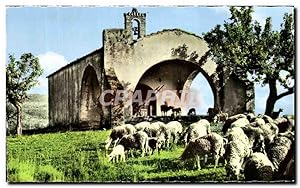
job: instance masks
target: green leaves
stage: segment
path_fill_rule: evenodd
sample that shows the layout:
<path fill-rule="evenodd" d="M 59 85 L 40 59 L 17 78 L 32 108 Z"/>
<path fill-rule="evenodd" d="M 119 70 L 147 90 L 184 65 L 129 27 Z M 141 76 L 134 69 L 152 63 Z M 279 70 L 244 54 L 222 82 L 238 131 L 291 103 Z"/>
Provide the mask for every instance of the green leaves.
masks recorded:
<path fill-rule="evenodd" d="M 9 54 L 9 61 L 6 68 L 6 77 L 7 97 L 10 102 L 14 105 L 18 105 L 24 102 L 24 101 L 27 97 L 27 91 L 31 89 L 33 87 L 38 84 L 37 78 L 41 75 L 43 71 L 39 63 L 38 57 L 34 57 L 31 53 L 26 53 L 21 56 L 20 60 L 16 60 L 13 55 Z"/>
<path fill-rule="evenodd" d="M 227 67 L 227 70 L 233 72 L 242 79 L 248 79 L 249 75 L 253 77 L 252 82 L 256 82 L 263 85 L 272 83 L 270 89 L 270 96 L 276 99 L 270 100 L 274 103 L 282 97 L 293 93 L 294 89 L 293 81 L 295 76 L 294 63 L 295 59 L 294 34 L 294 19 L 292 14 L 286 13 L 283 17 L 283 22 L 280 31 L 274 31 L 272 28 L 272 21 L 271 17 L 266 18 L 264 26 L 261 26 L 259 22 L 253 21 L 252 14 L 254 11 L 252 7 L 230 7 L 231 16 L 228 22 L 224 22 L 223 26 L 218 25 L 210 31 L 203 34 L 206 41 L 210 49 L 209 54 L 216 63 L 222 67 Z M 278 95 L 277 93 L 276 82 L 287 89 L 286 91 Z M 266 113 L 271 113 L 275 104 L 270 104 L 272 109 L 266 107 Z M 280 71 L 284 71 L 289 72 L 283 78 L 280 74 Z"/>
<path fill-rule="evenodd" d="M 17 129 L 19 129 L 18 134 L 21 134 L 21 124 L 20 120 L 21 108 L 22 104 L 28 96 L 27 92 L 33 87 L 38 84 L 37 78 L 41 75 L 43 71 L 39 63 L 39 59 L 30 53 L 24 53 L 20 58 L 20 60 L 16 60 L 14 56 L 10 54 L 9 57 L 9 61 L 6 67 L 6 95 L 8 102 L 12 104 L 17 110 Z"/>
<path fill-rule="evenodd" d="M 241 76 L 255 72 L 257 76 L 255 81 L 263 83 L 267 81 L 268 78 L 279 79 L 279 70 L 284 70 L 289 71 L 291 76 L 294 76 L 294 66 L 292 65 L 294 62 L 294 35 L 293 16 L 286 13 L 283 18 L 283 22 L 280 31 L 276 31 L 272 30 L 272 21 L 271 17 L 266 18 L 265 25 L 262 27 L 257 21 L 253 21 L 252 14 L 254 11 L 252 7 L 230 7 L 231 16 L 228 22 L 224 22 L 223 26 L 218 25 L 213 29 L 210 32 L 204 33 L 204 38 L 208 44 L 210 49 L 210 54 L 216 63 L 230 67 L 233 71 L 237 70 L 241 70 Z"/>

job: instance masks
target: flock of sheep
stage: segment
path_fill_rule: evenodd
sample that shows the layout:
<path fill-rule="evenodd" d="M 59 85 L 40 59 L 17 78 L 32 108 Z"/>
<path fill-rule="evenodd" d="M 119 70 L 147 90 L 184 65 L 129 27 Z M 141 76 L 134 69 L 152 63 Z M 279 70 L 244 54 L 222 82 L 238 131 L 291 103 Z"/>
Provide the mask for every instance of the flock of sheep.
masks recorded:
<path fill-rule="evenodd" d="M 231 180 L 239 180 L 240 175 L 244 175 L 246 181 L 256 180 L 261 181 L 284 180 L 294 180 L 295 171 L 294 152 L 294 122 L 288 118 L 282 117 L 273 119 L 266 115 L 260 115 L 256 116 L 251 113 L 247 114 L 239 114 L 229 117 L 225 115 L 226 119 L 218 118 L 214 118 L 219 120 L 222 119 L 223 128 L 220 134 L 211 131 L 210 122 L 204 119 L 191 124 L 184 130 L 182 124 L 177 121 L 172 121 L 166 124 L 159 121 L 150 123 L 145 121 L 135 125 L 127 124 L 113 128 L 105 147 L 106 151 L 112 146 L 114 147 L 109 155 L 109 160 L 118 162 L 118 160 L 125 161 L 126 155 L 133 157 L 133 151 L 141 151 L 141 156 L 150 155 L 157 151 L 159 154 L 161 150 L 170 148 L 171 144 L 183 143 L 185 148 L 180 158 L 180 161 L 193 160 L 195 168 L 201 169 L 200 159 L 204 158 L 204 165 L 207 161 L 207 156 L 212 155 L 214 162 L 214 167 L 219 166 L 219 159 L 223 158 L 227 176 Z"/>

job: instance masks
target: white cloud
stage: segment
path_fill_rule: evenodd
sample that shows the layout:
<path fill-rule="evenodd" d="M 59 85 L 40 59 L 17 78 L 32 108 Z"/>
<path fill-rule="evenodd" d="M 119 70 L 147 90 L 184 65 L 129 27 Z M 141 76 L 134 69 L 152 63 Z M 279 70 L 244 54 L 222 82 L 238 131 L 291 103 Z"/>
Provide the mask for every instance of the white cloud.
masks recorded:
<path fill-rule="evenodd" d="M 66 65 L 68 62 L 63 56 L 54 52 L 45 52 L 47 53 L 38 55 L 39 60 L 41 65 L 44 70 L 43 75 L 47 75 L 46 76 L 52 73 L 58 69 Z"/>
<path fill-rule="evenodd" d="M 28 92 L 33 93 L 47 94 L 48 92 L 48 79 L 45 77 L 47 76 L 59 69 L 69 63 L 68 62 L 62 55 L 61 55 L 54 52 L 46 52 L 45 54 L 41 54 L 37 56 L 39 59 L 39 61 L 43 70 L 44 70 L 43 73 L 38 80 L 39 81 L 39 85 L 33 88 Z"/>

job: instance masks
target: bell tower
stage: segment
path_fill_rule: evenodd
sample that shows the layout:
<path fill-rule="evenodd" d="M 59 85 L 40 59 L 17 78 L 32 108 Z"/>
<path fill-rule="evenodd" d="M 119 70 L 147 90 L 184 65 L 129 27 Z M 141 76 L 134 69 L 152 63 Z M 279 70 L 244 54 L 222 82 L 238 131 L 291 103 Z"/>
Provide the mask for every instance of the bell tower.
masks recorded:
<path fill-rule="evenodd" d="M 138 12 L 136 8 L 133 8 L 131 12 L 125 13 L 124 12 L 125 26 L 125 30 L 130 33 L 131 33 L 131 39 L 134 41 L 145 36 L 146 20 L 146 13 L 142 13 Z"/>

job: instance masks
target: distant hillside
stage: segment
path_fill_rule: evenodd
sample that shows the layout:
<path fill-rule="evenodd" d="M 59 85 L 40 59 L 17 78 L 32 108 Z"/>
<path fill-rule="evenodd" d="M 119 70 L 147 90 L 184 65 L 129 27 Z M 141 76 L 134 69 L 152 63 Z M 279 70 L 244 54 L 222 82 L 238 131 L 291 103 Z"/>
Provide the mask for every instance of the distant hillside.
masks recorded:
<path fill-rule="evenodd" d="M 24 103 L 23 108 L 22 118 L 23 122 L 23 128 L 26 129 L 33 129 L 45 127 L 48 125 L 48 96 L 44 95 L 36 94 L 30 94 L 28 100 Z"/>
<path fill-rule="evenodd" d="M 48 98 L 46 95 L 34 94 L 29 94 L 29 98 L 24 102 L 22 110 L 22 126 L 24 130 L 42 128 L 47 126 L 48 124 Z M 8 126 L 11 133 L 15 130 L 16 124 L 16 119 L 8 121 L 9 125 Z M 15 110 L 13 106 L 11 106 L 6 109 Z"/>

